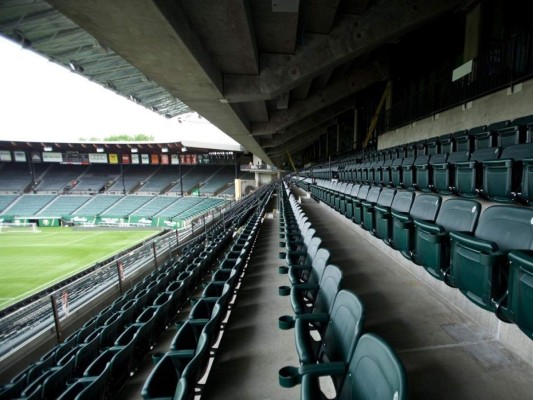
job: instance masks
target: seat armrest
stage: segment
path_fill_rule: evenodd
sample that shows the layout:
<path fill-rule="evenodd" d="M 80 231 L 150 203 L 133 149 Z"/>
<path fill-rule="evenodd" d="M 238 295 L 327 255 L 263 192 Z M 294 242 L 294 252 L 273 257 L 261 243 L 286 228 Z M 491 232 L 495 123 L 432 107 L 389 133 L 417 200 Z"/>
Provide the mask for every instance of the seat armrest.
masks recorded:
<path fill-rule="evenodd" d="M 298 314 L 294 316 L 294 320 L 298 319 L 310 322 L 325 322 L 329 320 L 329 314 L 327 313 L 306 313 L 302 314 Z"/>
<path fill-rule="evenodd" d="M 496 160 L 490 160 L 482 161 L 482 163 L 485 167 L 485 165 L 492 166 L 500 166 L 511 167 L 513 163 L 513 160 L 511 159 L 500 159 Z"/>
<path fill-rule="evenodd" d="M 492 253 L 497 251 L 498 247 L 496 243 L 491 241 L 485 240 L 478 238 L 471 234 L 464 232 L 450 232 L 450 236 L 452 240 L 455 240 L 460 243 L 469 247 L 474 250 L 487 253 Z"/>
<path fill-rule="evenodd" d="M 302 283 L 298 284 L 296 284 L 292 286 L 292 289 L 300 291 L 305 291 L 318 290 L 319 286 L 318 284 Z"/>
<path fill-rule="evenodd" d="M 391 213 L 393 217 L 394 218 L 400 221 L 405 223 L 412 222 L 412 220 L 409 214 L 405 213 L 398 212 L 392 211 Z"/>
<path fill-rule="evenodd" d="M 428 221 L 420 220 L 414 220 L 415 226 L 428 233 L 435 234 L 433 235 L 441 234 L 445 233 L 445 229 L 441 226 L 437 224 Z"/>
<path fill-rule="evenodd" d="M 300 375 L 304 375 L 308 374 L 314 376 L 322 376 L 341 375 L 345 374 L 347 366 L 344 362 L 326 362 L 328 363 L 310 364 L 304 364 L 299 367 L 299 371 Z"/>

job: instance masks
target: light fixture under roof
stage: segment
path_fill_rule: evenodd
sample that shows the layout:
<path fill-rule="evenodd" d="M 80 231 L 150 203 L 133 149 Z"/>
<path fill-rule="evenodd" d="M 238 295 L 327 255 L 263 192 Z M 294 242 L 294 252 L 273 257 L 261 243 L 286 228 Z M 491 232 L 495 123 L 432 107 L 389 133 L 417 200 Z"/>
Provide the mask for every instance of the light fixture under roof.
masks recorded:
<path fill-rule="evenodd" d="M 161 150 L 162 153 L 168 153 L 168 148 L 167 147 L 163 147 Z"/>
<path fill-rule="evenodd" d="M 131 153 L 138 153 L 138 149 L 136 148 L 131 148 Z"/>
<path fill-rule="evenodd" d="M 96 150 L 97 153 L 102 153 L 104 152 L 104 148 L 100 147 L 97 147 Z"/>
<path fill-rule="evenodd" d="M 187 148 L 186 147 L 182 147 L 181 151 L 184 152 L 188 151 L 187 150 Z"/>
<path fill-rule="evenodd" d="M 54 149 L 50 146 L 44 146 L 43 150 L 46 152 L 50 152 Z"/>

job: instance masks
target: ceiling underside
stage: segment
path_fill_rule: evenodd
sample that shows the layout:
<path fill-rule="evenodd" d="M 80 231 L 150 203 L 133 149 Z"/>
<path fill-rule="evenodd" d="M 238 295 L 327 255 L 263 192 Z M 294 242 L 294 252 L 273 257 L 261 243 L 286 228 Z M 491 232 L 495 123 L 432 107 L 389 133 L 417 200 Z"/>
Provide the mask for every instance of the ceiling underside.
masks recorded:
<path fill-rule="evenodd" d="M 267 162 L 279 164 L 285 159 L 287 152 L 296 153 L 315 141 L 340 114 L 355 107 L 355 95 L 372 84 L 388 80 L 387 46 L 398 41 L 406 34 L 457 8 L 464 0 L 179 0 L 92 0 L 51 0 L 44 1 L 0 1 L 0 31 L 9 36 L 29 39 L 32 48 L 67 66 L 73 61 L 88 77 L 150 107 L 150 99 L 158 99 L 162 103 L 154 106 L 158 112 L 176 115 L 189 109 L 196 111 L 246 148 Z"/>

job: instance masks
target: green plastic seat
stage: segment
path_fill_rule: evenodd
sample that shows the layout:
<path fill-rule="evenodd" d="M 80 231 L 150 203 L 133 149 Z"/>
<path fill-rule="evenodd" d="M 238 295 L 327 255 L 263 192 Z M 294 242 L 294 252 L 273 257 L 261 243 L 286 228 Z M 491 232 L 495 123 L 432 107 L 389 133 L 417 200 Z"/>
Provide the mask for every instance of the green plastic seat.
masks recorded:
<path fill-rule="evenodd" d="M 452 133 L 453 140 L 455 143 L 455 151 L 462 151 L 470 153 L 474 151 L 473 143 L 473 139 L 472 135 L 479 130 L 484 130 L 486 126 L 482 126 L 474 128 L 468 130 L 463 130 Z"/>
<path fill-rule="evenodd" d="M 397 188 L 401 187 L 402 179 L 402 169 L 403 157 L 398 157 L 392 161 L 391 168 L 391 177 L 390 175 L 391 181 L 390 185 Z"/>
<path fill-rule="evenodd" d="M 450 155 L 443 154 L 438 157 L 436 156 L 432 157 L 430 161 L 433 173 L 433 184 L 432 189 L 436 192 L 442 194 L 451 194 L 454 181 L 454 169 L 457 162 L 469 161 L 470 153 L 463 151 L 459 151 L 448 154 Z"/>
<path fill-rule="evenodd" d="M 438 137 L 438 146 L 440 150 L 440 154 L 449 154 L 455 151 L 455 143 L 454 143 L 452 134 L 445 134 Z M 439 153 L 438 151 L 437 154 Z"/>
<path fill-rule="evenodd" d="M 310 278 L 306 284 L 301 284 L 293 285 L 291 289 L 291 305 L 295 314 L 298 315 L 316 313 L 329 313 L 335 297 L 341 286 L 343 277 L 342 271 L 336 266 L 332 265 L 328 265 L 322 270 L 318 269 Z"/>
<path fill-rule="evenodd" d="M 362 218 L 362 204 L 366 199 L 371 188 L 369 185 L 362 185 L 357 195 L 357 198 L 352 201 L 352 208 L 353 212 L 352 221 L 357 224 L 361 224 Z"/>
<path fill-rule="evenodd" d="M 507 253 L 512 250 L 533 250 L 533 209 L 501 205 L 488 207 L 482 214 L 474 234 L 455 232 L 450 232 L 451 244 L 451 256 L 450 275 L 444 279 L 456 287 L 471 301 L 480 307 L 490 311 L 495 311 L 500 303 L 507 288 L 508 264 Z"/>
<path fill-rule="evenodd" d="M 324 315 L 322 319 L 323 323 L 327 321 L 325 330 L 318 341 L 314 340 L 311 334 L 312 327 L 302 318 L 296 319 L 295 330 L 295 341 L 299 359 L 301 364 L 309 364 L 340 361 L 347 364 L 355 348 L 355 346 L 362 332 L 365 317 L 365 313 L 363 305 L 357 296 L 352 292 L 345 290 L 340 290 L 337 294 L 333 303 L 329 315 Z"/>
<path fill-rule="evenodd" d="M 414 170 L 415 176 L 413 184 L 409 187 L 405 187 L 409 190 L 420 190 L 424 192 L 430 192 L 431 190 L 431 166 L 429 163 L 430 155 L 418 155 L 414 163 Z"/>
<path fill-rule="evenodd" d="M 399 250 L 404 257 L 411 259 L 415 248 L 415 229 L 414 220 L 433 222 L 437 216 L 441 202 L 441 196 L 430 194 L 421 194 L 415 197 L 415 198 L 409 213 L 400 212 L 395 210 L 391 211 L 393 221 L 392 228 L 392 239 L 391 246 L 397 250 Z"/>
<path fill-rule="evenodd" d="M 533 339 L 533 251 L 529 250 L 514 250 L 509 252 L 508 256 L 509 262 L 509 277 L 508 290 L 506 298 L 500 309 L 496 309 L 498 317 L 507 322 L 513 322 L 531 339 Z"/>
<path fill-rule="evenodd" d="M 378 201 L 382 188 L 378 186 L 375 186 L 370 189 L 368 194 L 366 200 L 361 203 L 362 207 L 362 218 L 361 225 L 365 230 L 372 231 L 374 226 L 374 207 Z"/>
<path fill-rule="evenodd" d="M 432 276 L 440 280 L 443 280 L 443 274 L 448 270 L 450 262 L 450 246 L 449 231 L 456 231 L 472 233 L 476 227 L 481 210 L 481 206 L 477 201 L 462 199 L 450 199 L 442 203 L 435 223 L 415 219 L 414 221 L 416 228 L 416 237 L 415 252 L 413 260 L 418 264 L 422 265 Z"/>
<path fill-rule="evenodd" d="M 416 159 L 414 156 L 410 156 L 403 159 L 402 164 L 402 179 L 400 185 L 402 187 L 411 190 L 415 190 L 416 179 L 415 172 L 416 174 L 416 169 L 414 164 Z"/>
<path fill-rule="evenodd" d="M 307 283 L 312 273 L 317 274 L 325 268 L 329 261 L 330 257 L 330 253 L 327 249 L 321 248 L 317 248 L 315 253 L 313 254 L 312 258 L 309 258 L 306 263 L 291 266 L 288 271 L 289 279 L 291 286 L 303 283 Z"/>
<path fill-rule="evenodd" d="M 354 211 L 353 212 L 354 203 L 355 199 L 356 199 L 362 185 L 358 184 L 354 184 L 348 196 L 346 196 L 345 210 L 344 214 L 347 218 L 352 219 Z"/>
<path fill-rule="evenodd" d="M 413 192 L 405 191 L 397 191 L 395 194 L 391 205 L 383 204 L 384 205 L 378 204 L 374 207 L 375 215 L 375 235 L 390 245 L 392 236 L 392 216 L 391 211 L 393 210 L 400 213 L 408 213 L 410 209 L 415 196 Z"/>
<path fill-rule="evenodd" d="M 493 160 L 498 159 L 501 151 L 500 147 L 493 147 L 491 148 L 485 148 L 477 150 L 473 153 L 468 161 L 458 162 L 454 164 L 455 169 L 454 178 L 453 193 L 457 194 L 464 197 L 476 197 L 482 184 L 482 161 Z"/>
<path fill-rule="evenodd" d="M 380 168 L 378 172 L 378 181 L 377 183 L 382 186 L 390 186 L 391 184 L 391 168 L 393 160 L 391 159 L 386 159 L 383 164 Z"/>
<path fill-rule="evenodd" d="M 339 203 L 339 207 L 337 211 L 343 215 L 345 215 L 346 211 L 346 207 L 347 201 L 353 188 L 354 184 L 350 183 L 346 185 L 345 190 L 340 196 Z"/>
<path fill-rule="evenodd" d="M 199 338 L 197 347 L 194 355 L 191 359 L 190 354 L 184 355 L 170 351 L 166 353 L 161 357 L 145 382 L 141 394 L 144 399 L 172 399 L 177 389 L 179 380 L 184 378 L 191 384 L 196 384 L 199 375 L 205 367 L 209 357 L 208 344 L 209 340 L 206 334 L 202 333 Z"/>
<path fill-rule="evenodd" d="M 520 200 L 521 192 L 521 186 L 524 159 L 533 159 L 533 143 L 522 144 L 509 146 L 503 149 L 501 156 L 498 160 L 487 160 L 482 162 L 483 170 L 483 185 L 479 194 L 494 201 L 507 202 L 514 200 Z"/>
<path fill-rule="evenodd" d="M 370 399 L 375 400 L 409 400 L 409 390 L 407 376 L 404 366 L 391 347 L 380 337 L 370 332 L 361 336 L 347 367 L 334 363 L 327 365 L 319 365 L 315 368 L 309 369 L 303 374 L 301 382 L 301 400 L 325 400 L 329 398 L 321 392 L 318 377 L 327 375 L 338 374 L 342 376 L 340 380 L 342 384 L 337 392 L 336 400 Z"/>

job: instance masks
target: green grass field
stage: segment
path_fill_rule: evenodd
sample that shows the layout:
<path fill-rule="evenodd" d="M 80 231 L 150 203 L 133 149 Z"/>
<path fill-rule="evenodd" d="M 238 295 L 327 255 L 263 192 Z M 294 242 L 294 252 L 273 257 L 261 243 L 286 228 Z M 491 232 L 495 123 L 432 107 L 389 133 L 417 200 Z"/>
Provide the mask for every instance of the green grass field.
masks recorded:
<path fill-rule="evenodd" d="M 115 231 L 76 231 L 69 228 L 41 228 L 40 233 L 0 233 L 0 310 L 16 302 L 90 266 L 153 235 L 156 231 L 139 230 Z"/>

